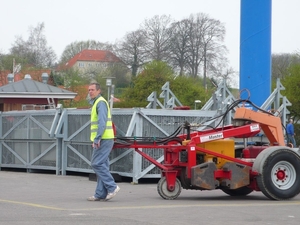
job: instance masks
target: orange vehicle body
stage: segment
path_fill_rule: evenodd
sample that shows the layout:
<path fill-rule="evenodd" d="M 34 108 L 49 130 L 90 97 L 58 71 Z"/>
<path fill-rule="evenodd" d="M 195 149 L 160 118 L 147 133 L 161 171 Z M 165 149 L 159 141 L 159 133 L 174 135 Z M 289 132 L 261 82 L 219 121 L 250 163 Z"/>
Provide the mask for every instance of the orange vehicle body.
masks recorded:
<path fill-rule="evenodd" d="M 276 117 L 272 115 L 264 113 L 258 111 L 258 112 L 243 107 L 241 108 L 237 108 L 234 117 L 235 120 L 247 120 L 255 122 L 260 124 L 260 126 L 266 136 L 269 140 L 271 146 L 275 146 L 277 145 L 281 146 L 285 146 L 282 124 L 280 117 Z"/>

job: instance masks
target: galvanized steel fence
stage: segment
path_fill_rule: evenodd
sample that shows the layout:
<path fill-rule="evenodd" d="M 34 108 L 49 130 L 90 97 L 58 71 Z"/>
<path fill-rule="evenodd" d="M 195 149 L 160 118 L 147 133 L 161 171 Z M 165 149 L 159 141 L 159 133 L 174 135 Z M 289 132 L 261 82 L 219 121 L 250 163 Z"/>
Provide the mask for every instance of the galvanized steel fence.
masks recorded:
<path fill-rule="evenodd" d="M 35 170 L 52 170 L 57 174 L 66 175 L 68 171 L 87 173 L 93 173 L 90 166 L 90 162 L 92 151 L 91 143 L 89 139 L 90 133 L 90 109 L 49 109 L 47 110 L 35 110 L 2 112 L 0 115 L 0 123 L 1 127 L 0 132 L 0 168 L 20 168 L 25 169 L 29 172 Z M 182 124 L 187 121 L 191 123 L 201 120 L 207 120 L 215 115 L 217 111 L 184 110 L 152 109 L 135 108 L 131 109 L 112 109 L 113 121 L 116 127 L 117 132 L 117 136 L 160 137 L 165 137 L 171 134 Z M 135 183 L 141 178 L 151 178 L 160 177 L 160 171 L 151 163 L 134 151 L 134 149 L 113 149 L 110 156 L 110 171 L 121 176 L 131 177 Z M 144 149 L 144 151 L 159 162 L 163 162 L 163 150 L 155 149 Z"/>

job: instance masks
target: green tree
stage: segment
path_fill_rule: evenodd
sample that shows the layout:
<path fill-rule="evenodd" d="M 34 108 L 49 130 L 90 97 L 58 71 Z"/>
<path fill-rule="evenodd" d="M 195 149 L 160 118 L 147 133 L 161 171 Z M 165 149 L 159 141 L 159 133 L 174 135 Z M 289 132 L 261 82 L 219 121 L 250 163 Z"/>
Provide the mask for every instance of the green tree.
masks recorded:
<path fill-rule="evenodd" d="M 193 109 L 195 100 L 201 100 L 201 104 L 197 107 L 200 108 L 200 106 L 204 105 L 206 100 L 208 100 L 207 93 L 202 84 L 203 80 L 203 79 L 199 78 L 195 78 L 186 76 L 178 76 L 178 77 L 170 82 L 170 86 L 172 91 L 183 105 L 188 106 L 192 109 Z"/>
<path fill-rule="evenodd" d="M 300 63 L 297 63 L 290 65 L 286 71 L 285 70 L 283 78 L 281 81 L 282 83 L 285 88 L 282 92 L 283 95 L 287 97 L 287 99 L 293 104 L 287 108 L 290 112 L 290 117 L 293 117 L 294 121 L 295 130 L 296 136 L 295 135 L 296 143 L 300 143 L 300 134 L 299 136 L 300 130 L 300 126 L 299 122 L 300 118 L 300 97 L 299 99 L 300 93 Z"/>
<path fill-rule="evenodd" d="M 5 55 L 3 54 L 2 56 L 0 53 L 0 70 L 8 70 L 12 72 L 13 72 L 13 62 L 15 59 L 16 64 L 24 65 L 28 64 L 28 60 L 25 58 L 19 57 L 16 55 L 7 54 Z"/>
<path fill-rule="evenodd" d="M 143 70 L 137 77 L 133 79 L 132 87 L 127 88 L 123 93 L 122 99 L 124 100 L 124 104 L 128 107 L 144 107 L 148 104 L 147 102 L 147 98 L 154 90 L 158 93 L 161 92 L 161 88 L 164 83 L 170 80 L 174 79 L 173 70 L 165 63 L 161 61 L 153 61 L 144 65 Z"/>
<path fill-rule="evenodd" d="M 300 55 L 298 54 L 280 53 L 282 54 L 272 54 L 272 80 L 276 83 L 277 78 L 283 79 L 287 74 L 287 69 L 292 65 L 300 63 Z"/>
<path fill-rule="evenodd" d="M 54 85 L 57 86 L 63 86 L 64 84 L 64 77 L 62 75 L 54 74 L 53 75 Z"/>
<path fill-rule="evenodd" d="M 130 71 L 126 66 L 126 65 L 119 63 L 116 63 L 108 65 L 106 69 L 102 69 L 95 72 L 95 74 L 96 74 L 94 78 L 98 83 L 103 84 L 103 80 L 105 83 L 105 78 L 109 77 L 113 77 L 113 83 L 116 87 L 121 88 L 128 87 L 131 81 L 131 76 Z"/>
<path fill-rule="evenodd" d="M 63 71 L 64 87 L 64 88 L 70 91 L 77 93 L 77 100 L 65 100 L 60 102 L 65 108 L 72 107 L 78 107 L 87 106 L 88 104 L 86 98 L 87 94 L 87 90 L 83 86 L 89 84 L 90 80 L 86 77 L 83 77 L 80 75 L 78 70 L 70 69 Z M 61 76 L 59 75 L 53 75 L 56 76 Z"/>
<path fill-rule="evenodd" d="M 78 70 L 74 69 L 70 68 L 72 69 L 65 70 L 64 73 L 64 86 L 69 89 L 72 90 L 72 88 L 77 87 L 75 86 L 87 84 L 89 83 L 89 79 L 86 77 L 81 76 Z"/>
<path fill-rule="evenodd" d="M 293 105 L 288 108 L 290 110 L 291 114 L 295 119 L 294 120 L 297 124 L 297 122 L 300 118 L 300 97 L 299 99 L 300 93 L 300 64 L 293 64 L 286 70 L 286 74 L 283 79 L 282 83 L 285 88 L 285 89 L 282 93 L 292 104 Z"/>
<path fill-rule="evenodd" d="M 152 92 L 156 91 L 157 95 L 158 95 L 162 92 L 161 88 L 166 82 L 170 82 L 170 88 L 179 101 L 185 106 L 190 106 L 191 109 L 193 109 L 195 100 L 201 100 L 201 105 L 205 104 L 206 100 L 208 100 L 212 92 L 204 89 L 202 85 L 203 80 L 199 77 L 195 78 L 188 76 L 175 76 L 173 71 L 170 66 L 165 63 L 161 61 L 152 61 L 144 66 L 142 72 L 134 79 L 132 83 L 132 87 L 126 89 L 123 93 L 121 98 L 123 101 L 115 104 L 115 107 L 145 107 L 148 103 L 147 98 Z"/>

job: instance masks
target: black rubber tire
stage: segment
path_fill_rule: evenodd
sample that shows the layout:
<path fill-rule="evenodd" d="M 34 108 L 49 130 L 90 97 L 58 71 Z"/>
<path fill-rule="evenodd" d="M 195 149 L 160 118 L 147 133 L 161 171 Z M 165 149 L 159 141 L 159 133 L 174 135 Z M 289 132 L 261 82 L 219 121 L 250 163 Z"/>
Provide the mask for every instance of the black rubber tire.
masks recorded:
<path fill-rule="evenodd" d="M 234 189 L 222 189 L 222 191 L 230 196 L 245 196 L 251 193 L 252 191 L 253 193 L 253 190 L 247 187 L 240 187 L 242 188 Z"/>
<path fill-rule="evenodd" d="M 159 181 L 157 185 L 157 190 L 160 196 L 165 199 L 168 200 L 172 200 L 177 198 L 180 194 L 182 189 L 180 181 L 176 177 L 175 187 L 174 191 L 169 191 L 167 188 L 167 182 L 165 177 L 162 177 Z"/>
<path fill-rule="evenodd" d="M 256 177 L 258 186 L 265 196 L 273 200 L 286 200 L 294 197 L 299 194 L 300 190 L 300 178 L 299 180 L 300 172 L 300 157 L 297 153 L 292 150 L 288 149 L 280 149 L 271 153 L 265 160 L 262 165 L 262 171 L 257 171 L 261 174 Z M 278 178 L 281 172 L 282 177 Z"/>

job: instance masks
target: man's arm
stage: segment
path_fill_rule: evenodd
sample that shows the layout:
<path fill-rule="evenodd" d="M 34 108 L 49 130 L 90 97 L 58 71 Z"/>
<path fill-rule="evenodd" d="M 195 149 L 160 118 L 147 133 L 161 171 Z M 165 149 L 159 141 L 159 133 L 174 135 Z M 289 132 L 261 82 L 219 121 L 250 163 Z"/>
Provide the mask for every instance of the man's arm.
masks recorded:
<path fill-rule="evenodd" d="M 292 134 L 291 128 L 291 124 L 287 124 L 286 128 L 287 134 Z"/>
<path fill-rule="evenodd" d="M 101 101 L 99 102 L 98 102 L 97 106 L 98 124 L 98 129 L 97 134 L 94 140 L 94 143 L 99 143 L 101 139 L 103 133 L 104 133 L 106 126 L 107 118 L 108 114 L 108 110 L 105 102 Z"/>

